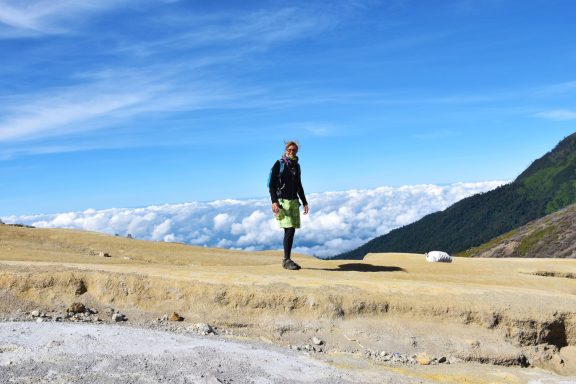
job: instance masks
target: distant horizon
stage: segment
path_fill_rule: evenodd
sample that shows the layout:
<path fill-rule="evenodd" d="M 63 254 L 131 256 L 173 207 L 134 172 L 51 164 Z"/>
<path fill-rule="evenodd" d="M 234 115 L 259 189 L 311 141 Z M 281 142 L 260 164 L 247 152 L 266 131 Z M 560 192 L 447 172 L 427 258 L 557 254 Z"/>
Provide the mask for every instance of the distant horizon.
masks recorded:
<path fill-rule="evenodd" d="M 157 202 L 153 202 L 141 205 L 114 206 L 98 207 L 89 206 L 78 209 L 55 211 L 41 211 L 34 212 L 24 209 L 22 212 L 0 213 L 0 220 L 4 217 L 23 217 L 45 215 L 55 215 L 72 212 L 99 211 L 103 211 L 111 209 L 138 209 L 152 207 L 157 207 L 169 205 L 181 205 L 199 203 L 226 202 L 227 201 L 237 201 L 270 200 L 267 190 L 266 193 L 259 196 L 225 197 L 217 199 L 197 200 L 179 201 Z M 363 188 L 352 188 L 343 190 L 316 192 L 308 192 L 305 196 L 319 195 L 327 193 L 345 193 L 355 191 L 368 191 L 383 188 L 387 188 L 398 189 L 408 187 L 428 186 L 441 187 L 445 187 L 462 184 L 466 185 L 499 183 L 502 185 L 512 183 L 515 179 L 507 180 L 499 180 L 494 179 L 490 180 L 470 181 L 460 181 L 452 183 L 440 183 L 436 184 L 428 183 L 404 184 L 396 185 L 385 185 Z"/>
<path fill-rule="evenodd" d="M 282 155 L 284 139 L 299 140 L 303 182 L 306 193 L 421 184 L 450 185 L 465 180 L 511 180 L 576 129 L 576 57 L 571 36 L 576 36 L 576 2 L 565 0 L 490 1 L 476 0 L 417 1 L 357 0 L 352 2 L 312 1 L 189 2 L 173 0 L 0 1 L 0 47 L 3 53 L 0 73 L 0 215 L 76 211 L 114 207 L 145 207 L 155 203 L 265 197 L 269 167 Z"/>
<path fill-rule="evenodd" d="M 253 199 L 225 199 L 206 202 L 191 202 L 175 204 L 163 204 L 132 208 L 87 209 L 82 211 L 45 214 L 0 216 L 7 225 L 16 223 L 45 228 L 62 228 L 87 230 L 122 236 L 131 236 L 138 239 L 182 243 L 193 245 L 252 251 L 279 249 L 282 243 L 282 231 L 277 227 L 271 211 L 269 197 Z M 310 214 L 302 217 L 302 229 L 298 231 L 294 251 L 324 258 L 352 249 L 377 236 L 382 235 L 398 227 L 409 224 L 428 214 L 441 210 L 462 199 L 477 193 L 489 191 L 510 181 L 490 181 L 475 183 L 456 183 L 444 186 L 425 184 L 396 187 L 383 187 L 309 194 L 308 199 L 311 209 Z"/>

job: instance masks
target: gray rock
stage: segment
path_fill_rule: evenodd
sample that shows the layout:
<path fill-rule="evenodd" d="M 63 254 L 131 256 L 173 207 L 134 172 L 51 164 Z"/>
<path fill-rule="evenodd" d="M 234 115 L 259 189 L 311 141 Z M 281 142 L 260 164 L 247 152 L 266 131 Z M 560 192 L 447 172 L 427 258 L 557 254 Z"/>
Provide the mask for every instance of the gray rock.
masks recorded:
<path fill-rule="evenodd" d="M 127 321 L 125 315 L 118 313 L 114 313 L 112 316 L 112 321 L 118 322 Z"/>
<path fill-rule="evenodd" d="M 209 324 L 201 323 L 197 323 L 194 327 L 198 333 L 203 334 L 201 335 L 215 334 L 214 329 Z"/>
<path fill-rule="evenodd" d="M 32 317 L 40 317 L 40 312 L 37 310 L 32 311 L 30 314 Z"/>
<path fill-rule="evenodd" d="M 455 364 L 460 363 L 463 361 L 462 359 L 452 356 L 450 358 L 449 356 L 447 363 L 451 364 Z"/>
<path fill-rule="evenodd" d="M 86 309 L 83 303 L 75 302 L 68 308 L 68 312 L 75 314 L 85 313 Z"/>
<path fill-rule="evenodd" d="M 316 337 L 314 337 L 311 339 L 313 344 L 318 346 L 323 345 L 324 342 L 320 339 Z"/>

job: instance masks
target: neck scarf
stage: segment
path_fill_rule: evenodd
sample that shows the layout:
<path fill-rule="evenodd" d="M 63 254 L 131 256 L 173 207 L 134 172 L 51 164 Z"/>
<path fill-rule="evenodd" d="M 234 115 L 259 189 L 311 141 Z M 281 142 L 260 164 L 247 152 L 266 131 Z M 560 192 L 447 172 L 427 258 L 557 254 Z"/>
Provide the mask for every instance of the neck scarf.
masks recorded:
<path fill-rule="evenodd" d="M 294 175 L 296 171 L 296 165 L 298 162 L 298 158 L 297 156 L 289 157 L 285 154 L 282 156 L 282 160 L 291 171 Z"/>
<path fill-rule="evenodd" d="M 291 166 L 296 165 L 294 164 L 298 162 L 298 157 L 296 156 L 290 157 L 285 154 L 282 157 L 282 159 L 285 163 L 286 164 Z"/>

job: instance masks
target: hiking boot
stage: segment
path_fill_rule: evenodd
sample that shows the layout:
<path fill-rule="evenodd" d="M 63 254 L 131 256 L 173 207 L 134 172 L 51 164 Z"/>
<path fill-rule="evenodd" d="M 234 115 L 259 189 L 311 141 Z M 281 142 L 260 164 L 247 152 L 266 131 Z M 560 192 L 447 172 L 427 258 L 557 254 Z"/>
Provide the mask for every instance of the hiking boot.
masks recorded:
<path fill-rule="evenodd" d="M 284 259 L 283 262 L 283 268 L 290 270 L 298 270 L 302 268 L 292 260 L 290 259 Z"/>

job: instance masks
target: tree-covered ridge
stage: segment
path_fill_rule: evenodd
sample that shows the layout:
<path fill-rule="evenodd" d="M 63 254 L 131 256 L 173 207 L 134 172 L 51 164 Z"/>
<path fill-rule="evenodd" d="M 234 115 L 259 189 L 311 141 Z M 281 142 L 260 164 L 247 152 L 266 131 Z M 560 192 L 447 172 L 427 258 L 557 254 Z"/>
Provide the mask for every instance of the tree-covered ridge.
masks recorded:
<path fill-rule="evenodd" d="M 491 191 L 466 198 L 456 203 L 445 210 L 428 215 L 416 222 L 394 230 L 387 234 L 374 239 L 352 251 L 335 256 L 340 259 L 362 259 L 367 253 L 378 252 L 406 252 L 423 253 L 434 249 L 457 253 L 482 244 L 505 233 L 576 202 L 576 132 L 563 140 L 551 151 L 535 161 L 513 182 Z"/>

